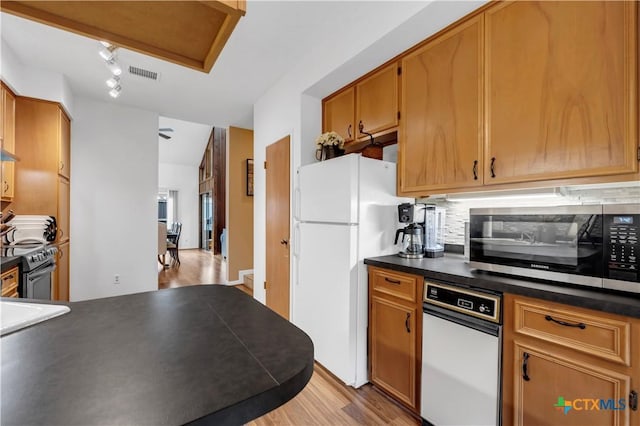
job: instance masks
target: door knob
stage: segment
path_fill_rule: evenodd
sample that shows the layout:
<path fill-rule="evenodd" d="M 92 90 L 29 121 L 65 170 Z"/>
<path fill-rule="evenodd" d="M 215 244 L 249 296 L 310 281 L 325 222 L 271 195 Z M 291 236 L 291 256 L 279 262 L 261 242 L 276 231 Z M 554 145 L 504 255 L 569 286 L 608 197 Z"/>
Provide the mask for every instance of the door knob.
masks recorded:
<path fill-rule="evenodd" d="M 288 240 L 283 239 L 279 242 L 281 243 L 279 244 L 286 245 L 288 244 Z"/>

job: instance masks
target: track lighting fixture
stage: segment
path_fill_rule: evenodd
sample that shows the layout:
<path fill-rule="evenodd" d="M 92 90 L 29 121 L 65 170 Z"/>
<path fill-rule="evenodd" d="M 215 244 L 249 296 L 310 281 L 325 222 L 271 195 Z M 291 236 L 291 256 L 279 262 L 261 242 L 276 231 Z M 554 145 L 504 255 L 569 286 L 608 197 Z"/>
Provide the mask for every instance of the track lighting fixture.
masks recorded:
<path fill-rule="evenodd" d="M 122 89 L 120 85 L 117 85 L 109 91 L 109 95 L 114 98 L 120 97 L 119 96 L 120 94 Z"/>
<path fill-rule="evenodd" d="M 106 81 L 106 85 L 110 88 L 113 88 L 119 85 L 120 79 L 119 77 L 114 75 L 109 79 Z"/>
<path fill-rule="evenodd" d="M 117 60 L 116 52 L 119 47 L 105 41 L 100 41 L 100 46 L 98 52 L 100 56 L 105 62 L 106 67 L 108 68 L 112 75 L 111 79 L 106 80 L 106 85 L 110 88 L 109 95 L 114 98 L 116 98 L 120 95 L 122 88 L 119 77 L 122 73 L 122 69 Z"/>

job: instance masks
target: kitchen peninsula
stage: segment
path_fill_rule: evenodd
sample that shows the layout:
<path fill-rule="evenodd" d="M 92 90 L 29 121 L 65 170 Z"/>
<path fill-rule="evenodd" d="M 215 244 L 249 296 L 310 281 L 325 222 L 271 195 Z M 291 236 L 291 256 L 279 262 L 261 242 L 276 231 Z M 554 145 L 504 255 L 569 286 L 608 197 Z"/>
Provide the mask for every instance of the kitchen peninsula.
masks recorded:
<path fill-rule="evenodd" d="M 175 425 L 193 422 L 204 424 L 242 424 L 283 404 L 304 388 L 313 373 L 313 344 L 306 334 L 237 289 L 218 285 L 203 285 L 70 303 L 70 313 L 2 337 L 2 424 L 134 424 Z"/>

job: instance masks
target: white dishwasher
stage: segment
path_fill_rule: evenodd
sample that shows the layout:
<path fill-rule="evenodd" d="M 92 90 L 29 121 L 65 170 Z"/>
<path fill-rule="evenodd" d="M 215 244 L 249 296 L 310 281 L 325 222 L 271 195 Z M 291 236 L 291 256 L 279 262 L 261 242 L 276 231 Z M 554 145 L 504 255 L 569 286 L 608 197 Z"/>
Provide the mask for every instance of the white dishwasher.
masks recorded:
<path fill-rule="evenodd" d="M 497 426 L 501 424 L 501 332 L 501 295 L 448 285 L 425 282 L 425 291 L 423 307 L 423 336 L 421 390 L 421 415 L 427 425 L 444 426 L 483 426 L 488 425 Z"/>

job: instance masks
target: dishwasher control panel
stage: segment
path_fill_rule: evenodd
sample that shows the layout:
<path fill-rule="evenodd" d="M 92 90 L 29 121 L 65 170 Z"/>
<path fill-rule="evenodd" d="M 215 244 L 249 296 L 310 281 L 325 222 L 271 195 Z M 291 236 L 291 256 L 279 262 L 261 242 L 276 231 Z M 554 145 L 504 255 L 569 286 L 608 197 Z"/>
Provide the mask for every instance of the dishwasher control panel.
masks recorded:
<path fill-rule="evenodd" d="M 501 296 L 463 288 L 436 283 L 425 282 L 425 288 L 424 302 L 435 305 L 483 319 L 496 323 L 500 323 L 500 318 Z"/>

